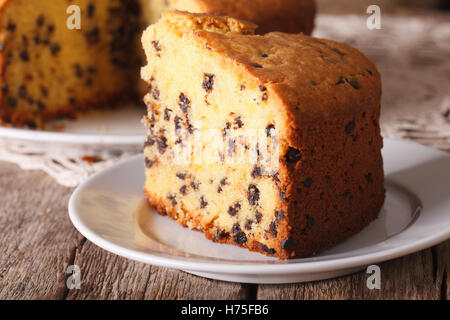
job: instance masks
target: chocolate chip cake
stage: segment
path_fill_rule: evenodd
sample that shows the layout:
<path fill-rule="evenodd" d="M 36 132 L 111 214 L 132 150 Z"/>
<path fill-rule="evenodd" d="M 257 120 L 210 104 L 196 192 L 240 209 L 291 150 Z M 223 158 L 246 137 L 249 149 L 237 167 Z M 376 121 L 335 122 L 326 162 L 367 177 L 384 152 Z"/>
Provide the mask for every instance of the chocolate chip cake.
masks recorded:
<path fill-rule="evenodd" d="M 165 0 L 60 0 L 56 1 L 42 0 L 1 0 L 0 8 L 0 122 L 21 126 L 41 127 L 49 120 L 61 117 L 72 116 L 86 109 L 100 106 L 108 108 L 122 100 L 133 99 L 144 94 L 141 89 L 147 87 L 139 80 L 139 69 L 142 65 L 143 55 L 139 39 L 144 28 L 158 19 L 162 11 L 172 8 L 180 8 L 191 11 L 227 14 L 256 21 L 262 25 L 261 31 L 274 30 L 310 33 L 313 27 L 314 15 L 314 4 L 313 0 Z M 66 12 L 70 5 L 76 5 L 81 9 L 80 30 L 67 28 L 67 23 L 73 11 Z"/>
<path fill-rule="evenodd" d="M 145 192 L 151 205 L 155 206 L 160 214 L 167 215 L 182 225 L 202 232 L 212 241 L 236 245 L 283 259 L 313 255 L 356 234 L 377 217 L 385 197 L 381 152 L 382 144 L 379 125 L 381 89 L 380 76 L 375 66 L 359 51 L 345 44 L 298 34 L 270 33 L 263 36 L 253 34 L 257 25 L 232 18 L 172 11 L 164 13 L 161 19 L 145 31 L 142 40 L 149 63 L 141 70 L 142 77 L 148 84 L 148 93 L 144 98 L 149 114 L 142 120 L 148 130 L 145 152 L 146 179 Z"/>

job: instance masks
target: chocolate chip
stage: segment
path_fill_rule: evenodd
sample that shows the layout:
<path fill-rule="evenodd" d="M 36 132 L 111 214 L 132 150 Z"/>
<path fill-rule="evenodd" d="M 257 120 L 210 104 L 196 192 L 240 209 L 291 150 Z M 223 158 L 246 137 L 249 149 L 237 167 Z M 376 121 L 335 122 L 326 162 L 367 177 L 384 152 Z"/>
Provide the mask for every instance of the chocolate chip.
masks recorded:
<path fill-rule="evenodd" d="M 170 112 L 172 112 L 172 110 L 167 108 L 164 110 L 164 120 L 166 121 L 170 121 Z"/>
<path fill-rule="evenodd" d="M 156 86 L 153 90 L 152 94 L 154 99 L 157 100 L 159 100 L 160 94 L 160 92 L 158 88 Z"/>
<path fill-rule="evenodd" d="M 263 53 L 259 55 L 262 57 L 265 58 L 269 57 L 268 56 L 268 54 L 264 53 Z"/>
<path fill-rule="evenodd" d="M 370 182 L 368 183 L 372 182 L 372 175 L 373 174 L 369 173 L 365 175 L 365 180 L 366 178 L 367 182 Z"/>
<path fill-rule="evenodd" d="M 85 35 L 86 40 L 90 46 L 98 43 L 100 39 L 100 31 L 98 27 L 94 27 L 94 28 L 88 31 Z"/>
<path fill-rule="evenodd" d="M 252 220 L 247 220 L 245 225 L 245 229 L 247 230 L 251 230 L 253 222 Z"/>
<path fill-rule="evenodd" d="M 353 88 L 357 90 L 360 89 L 360 85 L 357 79 L 352 77 L 351 78 L 347 78 L 346 80 Z"/>
<path fill-rule="evenodd" d="M 17 105 L 17 101 L 13 96 L 12 98 L 11 96 L 7 98 L 7 104 L 11 107 L 16 107 Z"/>
<path fill-rule="evenodd" d="M 306 217 L 306 225 L 307 229 L 311 229 L 315 224 L 315 221 L 313 217 L 307 214 Z"/>
<path fill-rule="evenodd" d="M 220 240 L 227 237 L 228 235 L 228 233 L 223 230 L 217 229 L 217 230 L 214 236 L 214 239 L 219 240 Z"/>
<path fill-rule="evenodd" d="M 312 178 L 311 177 L 307 177 L 306 179 L 302 181 L 303 186 L 306 188 L 312 187 L 311 186 L 313 182 Z"/>
<path fill-rule="evenodd" d="M 190 106 L 190 100 L 183 94 L 185 93 L 181 93 L 179 96 L 179 105 L 182 111 L 186 114 L 188 113 L 188 110 Z"/>
<path fill-rule="evenodd" d="M 203 195 L 200 199 L 200 208 L 202 209 L 207 207 L 208 203 L 205 199 Z"/>
<path fill-rule="evenodd" d="M 352 120 L 352 121 L 348 123 L 345 127 L 345 132 L 347 135 L 351 135 L 353 133 L 355 126 L 355 120 Z"/>
<path fill-rule="evenodd" d="M 250 205 L 256 205 L 259 200 L 260 196 L 260 192 L 258 188 L 255 185 L 251 184 L 248 188 L 248 200 Z"/>
<path fill-rule="evenodd" d="M 27 95 L 27 89 L 25 85 L 20 85 L 18 90 L 18 94 L 21 99 L 25 99 Z"/>
<path fill-rule="evenodd" d="M 41 110 L 45 109 L 45 105 L 42 101 L 38 100 L 36 103 L 39 109 Z"/>
<path fill-rule="evenodd" d="M 258 86 L 260 90 L 260 91 L 265 92 L 267 91 L 267 88 L 266 87 L 262 85 L 258 85 Z"/>
<path fill-rule="evenodd" d="M 262 98 L 261 97 L 262 101 L 267 101 L 268 99 L 268 94 L 267 93 L 263 93 Z"/>
<path fill-rule="evenodd" d="M 244 232 L 240 232 L 234 236 L 233 239 L 235 243 L 241 245 L 247 242 L 247 238 L 245 233 Z"/>
<path fill-rule="evenodd" d="M 236 203 L 228 208 L 228 214 L 232 216 L 235 216 L 237 213 L 241 208 L 241 204 L 238 202 L 236 202 Z"/>
<path fill-rule="evenodd" d="M 163 136 L 159 136 L 161 137 L 157 137 L 157 139 L 156 139 L 158 151 L 162 154 L 164 154 L 168 146 L 167 145 L 167 138 Z"/>
<path fill-rule="evenodd" d="M 159 52 L 161 51 L 161 47 L 159 43 L 159 41 L 152 41 L 152 44 L 156 51 Z"/>
<path fill-rule="evenodd" d="M 241 119 L 241 117 L 237 117 L 235 120 L 235 122 L 238 128 L 242 128 L 243 127 L 243 123 Z"/>
<path fill-rule="evenodd" d="M 341 75 L 338 79 L 338 82 L 337 80 L 336 85 L 339 85 L 344 83 L 344 80 L 342 76 Z"/>
<path fill-rule="evenodd" d="M 263 68 L 263 66 L 257 63 L 251 63 L 251 66 L 255 68 Z"/>
<path fill-rule="evenodd" d="M 294 242 L 292 238 L 287 238 L 289 239 L 283 239 L 281 242 L 281 248 L 284 250 L 288 250 L 293 246 Z"/>
<path fill-rule="evenodd" d="M 220 185 L 217 190 L 217 193 L 222 193 L 223 191 L 222 187 Z"/>
<path fill-rule="evenodd" d="M 40 90 L 41 88 L 41 93 L 43 97 L 48 97 L 48 89 L 45 87 L 41 87 Z"/>
<path fill-rule="evenodd" d="M 209 92 L 213 89 L 214 83 L 214 77 L 216 77 L 212 74 L 204 74 L 204 77 L 202 85 L 203 89 L 207 92 Z"/>
<path fill-rule="evenodd" d="M 343 56 L 345 55 L 338 49 L 333 47 L 330 48 L 330 49 L 338 54 L 338 55 Z"/>
<path fill-rule="evenodd" d="M 261 172 L 262 171 L 261 167 L 255 166 L 251 174 L 252 177 L 255 178 L 260 177 L 262 175 Z"/>
<path fill-rule="evenodd" d="M 181 190 L 179 190 L 182 195 L 186 195 L 187 193 L 187 187 L 188 186 L 184 185 L 179 189 Z"/>
<path fill-rule="evenodd" d="M 146 141 L 144 143 L 144 148 L 146 147 L 150 147 L 154 145 L 156 141 L 153 138 L 149 137 L 148 137 Z"/>
<path fill-rule="evenodd" d="M 366 69 L 370 76 L 371 75 L 372 77 L 373 73 L 370 69 L 366 68 Z"/>
<path fill-rule="evenodd" d="M 177 116 L 176 116 L 174 120 L 175 124 L 175 130 L 177 131 L 181 129 L 182 127 L 182 125 L 181 125 L 183 121 L 183 119 L 181 117 Z"/>
<path fill-rule="evenodd" d="M 24 51 L 21 51 L 19 55 L 22 60 L 26 62 L 28 62 L 30 60 L 28 52 L 26 50 L 22 50 Z"/>
<path fill-rule="evenodd" d="M 220 181 L 220 185 L 223 186 L 227 185 L 227 178 L 226 177 L 224 178 Z"/>
<path fill-rule="evenodd" d="M 292 147 L 289 147 L 288 152 L 287 152 L 285 157 L 287 162 L 290 163 L 295 163 L 301 160 L 302 157 L 300 152 L 299 150 Z"/>
<path fill-rule="evenodd" d="M 278 223 L 278 221 L 282 221 L 285 217 L 285 212 L 282 208 L 281 210 L 275 210 L 275 219 Z"/>
<path fill-rule="evenodd" d="M 232 234 L 236 234 L 240 232 L 241 230 L 240 225 L 237 223 L 235 223 L 232 228 L 231 231 Z"/>
<path fill-rule="evenodd" d="M 177 177 L 182 180 L 185 180 L 187 176 L 187 173 L 176 173 L 176 177 Z"/>
<path fill-rule="evenodd" d="M 78 64 L 74 64 L 73 66 L 76 77 L 81 78 L 83 77 L 83 71 L 80 65 Z"/>
<path fill-rule="evenodd" d="M 276 222 L 274 221 L 273 220 L 270 224 L 270 233 L 271 233 L 273 237 L 277 237 L 277 232 L 278 234 L 277 229 Z"/>
<path fill-rule="evenodd" d="M 262 244 L 261 248 L 262 248 L 263 251 L 267 253 L 272 255 L 276 253 L 276 250 L 272 248 L 267 247 L 266 245 Z"/>
<path fill-rule="evenodd" d="M 152 159 L 146 158 L 145 159 L 145 164 L 146 168 L 150 168 L 154 165 L 154 161 L 150 160 Z"/>
<path fill-rule="evenodd" d="M 241 85 L 240 88 L 241 91 L 245 90 L 246 86 L 245 88 L 245 85 Z"/>
<path fill-rule="evenodd" d="M 9 23 L 6 28 L 6 30 L 11 32 L 16 30 L 16 25 L 12 23 Z"/>
<path fill-rule="evenodd" d="M 36 22 L 37 26 L 41 27 L 42 26 L 44 25 L 45 21 L 44 17 L 41 15 L 37 18 Z"/>
<path fill-rule="evenodd" d="M 190 184 L 193 189 L 197 191 L 198 189 L 199 191 L 199 183 L 194 181 L 193 180 Z"/>
<path fill-rule="evenodd" d="M 171 200 L 172 205 L 175 206 L 179 203 L 176 201 L 176 196 L 174 195 L 169 195 L 166 197 L 170 200 Z"/>
<path fill-rule="evenodd" d="M 7 94 L 9 90 L 8 89 L 8 85 L 4 82 L 2 82 L 1 85 L 1 92 L 6 95 Z"/>
<path fill-rule="evenodd" d="M 279 195 L 280 199 L 284 202 L 288 202 L 289 199 L 286 196 L 285 192 L 280 188 L 279 189 Z"/>
<path fill-rule="evenodd" d="M 92 18 L 95 14 L 95 5 L 91 3 L 89 5 L 88 3 L 87 10 L 87 14 L 88 18 Z"/>
<path fill-rule="evenodd" d="M 267 137 L 269 137 L 273 136 L 274 133 L 272 132 L 275 130 L 275 126 L 273 124 L 269 124 L 266 128 L 265 130 L 266 132 Z"/>
<path fill-rule="evenodd" d="M 257 210 L 255 214 L 256 222 L 259 223 L 260 223 L 262 219 L 262 214 L 258 211 Z"/>
<path fill-rule="evenodd" d="M 60 52 L 61 48 L 59 44 L 54 43 L 50 45 L 50 50 L 52 54 L 52 55 L 56 55 Z"/>

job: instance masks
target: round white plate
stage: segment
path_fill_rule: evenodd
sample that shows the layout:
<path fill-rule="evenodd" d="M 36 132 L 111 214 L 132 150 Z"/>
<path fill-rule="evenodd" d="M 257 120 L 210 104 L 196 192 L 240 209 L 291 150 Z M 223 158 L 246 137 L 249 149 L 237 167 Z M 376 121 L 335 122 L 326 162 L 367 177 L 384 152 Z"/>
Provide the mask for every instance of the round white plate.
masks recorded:
<path fill-rule="evenodd" d="M 6 138 L 28 143 L 37 143 L 40 145 L 77 146 L 81 145 L 88 146 L 113 146 L 142 145 L 145 138 L 145 128 L 140 122 L 145 112 L 145 107 L 141 106 L 134 106 L 130 105 L 119 108 L 92 111 L 73 120 L 61 120 L 50 122 L 47 126 L 46 130 L 23 129 L 0 126 L 0 138 Z"/>
<path fill-rule="evenodd" d="M 450 156 L 445 153 L 410 142 L 386 140 L 383 151 L 386 179 L 387 198 L 379 218 L 357 235 L 331 249 L 311 258 L 280 261 L 230 245 L 216 244 L 206 239 L 201 233 L 185 229 L 166 217 L 160 216 L 147 206 L 142 190 L 144 182 L 143 155 L 134 157 L 96 175 L 76 189 L 70 200 L 69 213 L 73 224 L 86 238 L 106 250 L 137 261 L 186 271 L 204 277 L 228 281 L 251 283 L 286 283 L 310 281 L 335 277 L 355 272 L 367 266 L 408 254 L 434 245 L 450 238 Z"/>

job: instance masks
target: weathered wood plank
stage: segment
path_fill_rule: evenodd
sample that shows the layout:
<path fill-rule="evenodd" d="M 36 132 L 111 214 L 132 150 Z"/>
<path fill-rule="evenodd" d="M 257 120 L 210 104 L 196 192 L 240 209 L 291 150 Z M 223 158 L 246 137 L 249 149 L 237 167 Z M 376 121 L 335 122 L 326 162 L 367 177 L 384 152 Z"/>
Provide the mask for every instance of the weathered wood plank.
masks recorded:
<path fill-rule="evenodd" d="M 87 241 L 77 253 L 74 264 L 80 266 L 82 280 L 80 290 L 70 290 L 67 299 L 246 299 L 248 295 L 248 287 L 244 285 L 221 282 L 205 279 L 188 274 L 184 272 L 151 266 L 125 259 L 106 252 Z"/>
<path fill-rule="evenodd" d="M 246 298 L 248 294 L 247 286 L 213 281 L 200 278 L 182 272 L 153 267 L 132 261 L 110 254 L 87 241 L 74 229 L 69 220 L 67 212 L 67 204 L 72 190 L 58 185 L 44 173 L 35 171 L 23 171 L 13 164 L 0 163 L 0 253 L 0 299 L 153 299 L 239 299 Z M 67 290 L 66 281 L 69 275 L 65 273 L 68 266 L 73 264 L 80 266 L 82 281 L 80 290 Z"/>
<path fill-rule="evenodd" d="M 448 258 L 450 254 L 450 239 L 443 244 L 397 259 L 380 264 L 381 274 L 381 290 L 368 290 L 367 285 L 367 279 L 369 275 L 363 272 L 335 279 L 303 284 L 277 285 L 259 285 L 257 299 L 319 299 L 323 300 L 362 299 L 439 299 L 447 297 L 441 293 L 444 289 L 448 295 L 448 278 L 444 275 L 448 274 Z"/>
<path fill-rule="evenodd" d="M 65 271 L 72 255 L 73 250 L 82 237 L 72 226 L 67 215 L 67 203 L 72 190 L 57 185 L 50 177 L 43 173 L 35 171 L 22 171 L 17 166 L 0 162 L 0 299 L 60 299 L 64 297 L 65 291 Z"/>

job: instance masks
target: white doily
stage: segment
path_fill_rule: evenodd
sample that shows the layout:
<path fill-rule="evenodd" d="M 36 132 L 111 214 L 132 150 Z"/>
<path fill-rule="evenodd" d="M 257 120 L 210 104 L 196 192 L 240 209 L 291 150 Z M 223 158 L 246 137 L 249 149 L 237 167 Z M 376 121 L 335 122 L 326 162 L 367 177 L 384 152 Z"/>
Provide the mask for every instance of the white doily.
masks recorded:
<path fill-rule="evenodd" d="M 366 26 L 366 16 L 348 15 L 320 15 L 317 20 L 317 27 L 314 35 L 345 42 L 360 49 L 376 64 L 383 77 L 382 133 L 385 137 L 406 138 L 444 149 L 450 150 L 450 15 L 410 16 L 392 17 L 382 15 L 382 30 L 369 30 Z M 141 151 L 138 145 L 134 151 L 122 152 L 107 150 L 90 154 L 80 149 L 49 150 L 35 146 L 26 145 L 9 140 L 0 140 L 0 160 L 16 163 L 23 169 L 40 169 L 54 177 L 59 184 L 71 187 L 78 185 L 92 174 Z"/>
<path fill-rule="evenodd" d="M 96 151 L 82 151 L 78 149 L 68 149 L 70 148 L 47 150 L 41 147 L 25 143 L 15 143 L 10 140 L 6 140 L 0 139 L 0 161 L 5 161 L 15 163 L 25 170 L 40 170 L 44 171 L 51 176 L 61 185 L 69 187 L 75 187 L 84 181 L 91 175 L 139 152 L 137 146 L 135 152 L 127 151 L 110 150 Z"/>

